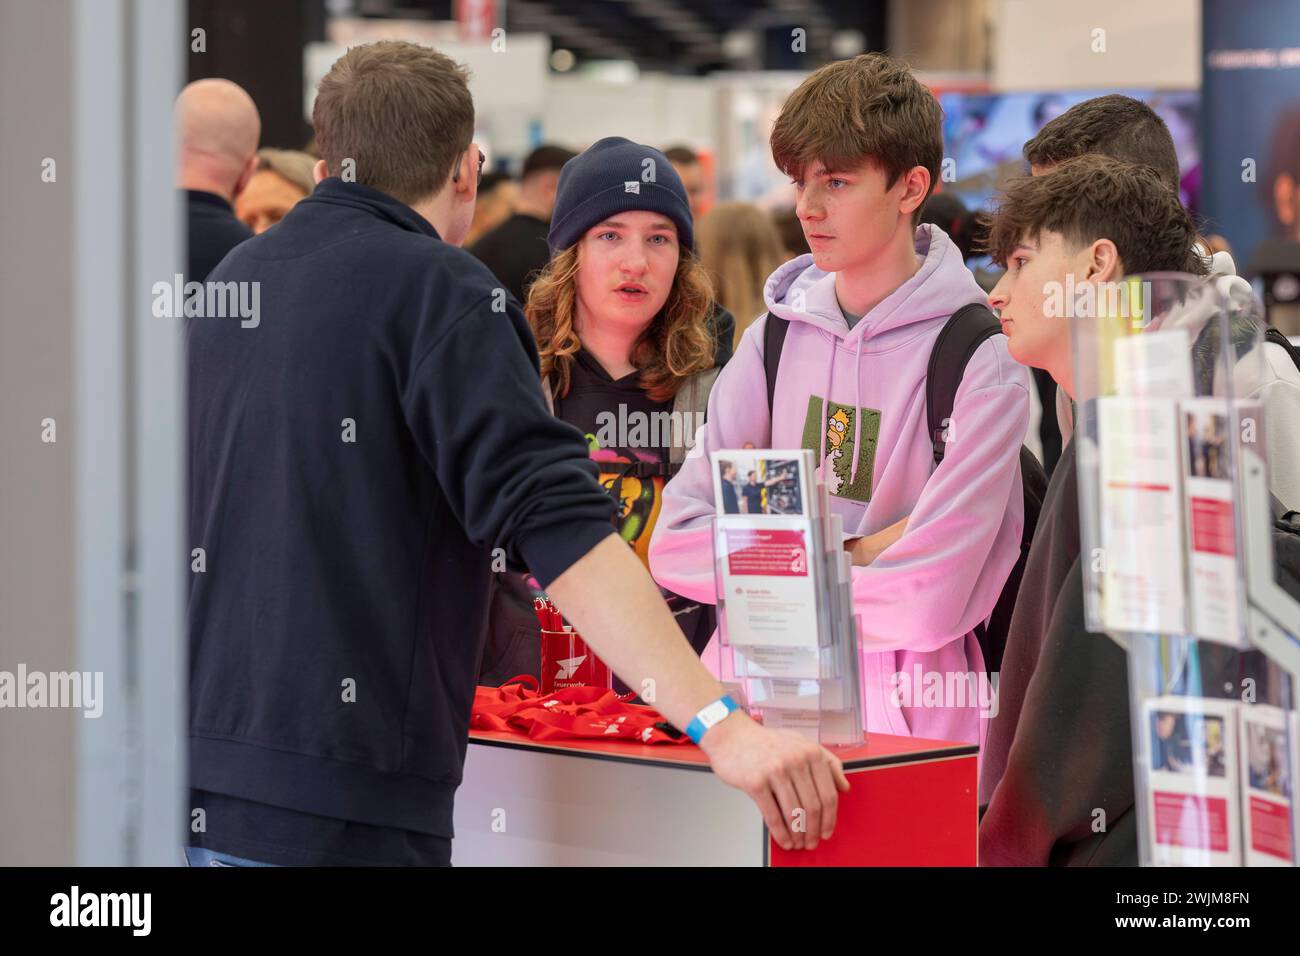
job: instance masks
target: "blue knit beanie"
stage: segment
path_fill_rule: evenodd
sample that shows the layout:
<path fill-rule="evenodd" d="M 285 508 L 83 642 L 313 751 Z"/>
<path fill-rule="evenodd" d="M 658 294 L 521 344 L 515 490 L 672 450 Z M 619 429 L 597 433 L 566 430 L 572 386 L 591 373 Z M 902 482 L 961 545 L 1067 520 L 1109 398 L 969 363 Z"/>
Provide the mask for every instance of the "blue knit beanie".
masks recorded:
<path fill-rule="evenodd" d="M 676 225 L 680 245 L 693 251 L 693 225 L 687 193 L 679 176 L 664 154 L 651 147 L 634 143 L 622 137 L 606 137 L 566 163 L 561 171 L 548 239 L 553 254 L 574 245 L 589 228 L 621 211 L 648 211 L 663 214 Z"/>

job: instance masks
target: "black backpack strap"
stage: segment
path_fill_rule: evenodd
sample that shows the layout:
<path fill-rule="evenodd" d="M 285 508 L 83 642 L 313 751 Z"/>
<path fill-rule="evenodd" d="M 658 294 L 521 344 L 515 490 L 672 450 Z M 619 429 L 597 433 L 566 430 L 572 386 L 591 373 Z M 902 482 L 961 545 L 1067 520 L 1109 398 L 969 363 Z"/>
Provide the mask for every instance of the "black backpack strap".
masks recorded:
<path fill-rule="evenodd" d="M 1278 345 L 1285 349 L 1298 370 L 1300 370 L 1300 352 L 1295 345 L 1291 343 L 1287 336 L 1275 327 L 1270 326 L 1265 328 L 1265 340 Z"/>
<path fill-rule="evenodd" d="M 934 460 L 936 467 L 943 461 L 946 445 L 945 433 L 953 412 L 956 396 L 967 363 L 985 340 L 1000 332 L 1000 323 L 989 308 L 984 303 L 973 303 L 961 308 L 950 317 L 934 343 L 927 368 L 926 391 L 927 423 L 932 442 Z"/>
<path fill-rule="evenodd" d="M 764 334 L 764 365 L 766 380 L 768 408 L 770 422 L 774 409 L 774 398 L 777 375 L 781 354 L 789 325 L 788 320 L 767 313 Z"/>

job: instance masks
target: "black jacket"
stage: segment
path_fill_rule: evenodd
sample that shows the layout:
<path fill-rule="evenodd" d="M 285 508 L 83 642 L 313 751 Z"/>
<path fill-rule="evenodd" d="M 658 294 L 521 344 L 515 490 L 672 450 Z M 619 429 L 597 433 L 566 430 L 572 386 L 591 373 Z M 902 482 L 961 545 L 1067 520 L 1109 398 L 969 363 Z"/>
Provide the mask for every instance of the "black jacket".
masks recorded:
<path fill-rule="evenodd" d="M 522 303 L 526 301 L 527 292 L 533 281 L 549 262 L 550 253 L 547 241 L 549 222 L 527 214 L 515 213 L 499 225 L 479 238 L 468 251 L 486 265 L 505 287 Z"/>
<path fill-rule="evenodd" d="M 473 256 L 441 242 L 433 228 L 406 205 L 367 187 L 329 178 L 273 229 L 237 248 L 210 278 L 260 284 L 260 318 L 252 328 L 235 319 L 199 318 L 189 321 L 190 536 L 186 549 L 204 548 L 207 569 L 190 575 L 191 786 L 200 789 L 358 823 L 452 836 L 452 794 L 460 781 L 496 547 L 516 567 L 528 566 L 545 586 L 610 533 L 611 508 L 579 432 L 550 415 L 540 388 L 536 349 L 518 304 L 494 292 L 497 281 Z"/>
<path fill-rule="evenodd" d="M 721 368 L 730 360 L 734 352 L 733 340 L 735 335 L 735 318 L 730 312 L 719 304 L 715 302 L 709 319 L 710 327 L 715 339 L 715 366 Z"/>
<path fill-rule="evenodd" d="M 1128 655 L 1109 635 L 1088 631 L 1085 617 L 1075 445 L 1067 444 L 1051 479 L 1016 602 L 998 689 L 999 712 L 991 724 L 981 772 L 980 800 L 989 802 L 979 829 L 980 865 L 1137 865 L 1139 858 Z M 1247 677 L 1256 685 L 1259 702 L 1280 704 L 1281 677 L 1260 651 L 1244 651 L 1204 641 L 1195 646 L 1198 679 L 1171 686 L 1168 693 L 1224 698 L 1238 697 Z M 1280 584 L 1294 595 L 1300 593 L 1286 559 L 1300 565 L 1300 535 L 1275 534 Z"/>
<path fill-rule="evenodd" d="M 1007 643 L 998 690 L 998 712 L 991 725 L 981 771 L 980 799 L 989 803 L 979 830 L 980 865 L 1116 864 L 1138 865 L 1127 653 L 1107 635 L 1088 631 L 1085 625 L 1075 450 L 1073 441 L 1064 450 L 1050 481 L 1018 594 Z M 1095 820 L 1105 821 L 1105 829 L 1093 830 Z"/>
<path fill-rule="evenodd" d="M 194 190 L 186 190 L 187 220 L 187 268 L 186 281 L 204 281 L 215 267 L 232 248 L 254 235 L 236 216 L 229 202 L 216 194 Z"/>

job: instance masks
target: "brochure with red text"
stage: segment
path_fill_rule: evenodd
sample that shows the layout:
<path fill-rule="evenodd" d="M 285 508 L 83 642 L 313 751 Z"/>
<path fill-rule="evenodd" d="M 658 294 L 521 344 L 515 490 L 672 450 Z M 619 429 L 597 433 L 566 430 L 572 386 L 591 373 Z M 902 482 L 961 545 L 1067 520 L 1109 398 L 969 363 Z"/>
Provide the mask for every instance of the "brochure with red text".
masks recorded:
<path fill-rule="evenodd" d="M 1153 864 L 1175 866 L 1239 866 L 1242 860 L 1237 713 L 1239 706 L 1235 701 L 1166 695 L 1149 700 L 1144 706 L 1143 756 L 1148 772 L 1147 814 L 1148 824 L 1148 850 Z"/>
<path fill-rule="evenodd" d="M 824 484 L 817 478 L 811 450 L 742 450 L 714 451 L 711 461 L 717 507 L 714 534 L 718 607 L 724 654 L 730 654 L 737 678 L 744 683 L 748 705 L 760 713 L 765 724 L 797 730 L 828 745 L 861 744 L 862 730 L 858 668 L 858 629 L 852 614 L 852 569 L 844 541 L 842 517 L 830 512 Z"/>
<path fill-rule="evenodd" d="M 815 651 L 821 644 L 818 593 L 824 575 L 821 540 L 809 511 L 814 500 L 813 467 L 811 451 L 745 450 L 714 452 L 713 467 L 718 514 L 715 535 L 726 639 L 732 647 L 799 648 Z"/>
<path fill-rule="evenodd" d="M 1099 425 L 1102 611 L 1105 628 L 1115 632 L 1180 633 L 1186 631 L 1181 475 L 1178 435 L 1178 405 L 1174 400 L 1109 396 L 1096 400 Z"/>
<path fill-rule="evenodd" d="M 1189 630 L 1199 638 L 1242 648 L 1249 646 L 1245 631 L 1244 575 L 1238 558 L 1232 465 L 1237 438 L 1235 424 L 1226 402 L 1220 398 L 1195 398 L 1180 402 L 1181 451 L 1190 601 Z M 1258 403 L 1237 403 L 1237 421 L 1244 422 L 1263 413 Z"/>
<path fill-rule="evenodd" d="M 1297 785 L 1297 744 L 1294 723 L 1297 715 L 1268 704 L 1241 705 L 1239 713 L 1243 832 L 1245 863 L 1250 866 L 1288 866 L 1294 863 L 1292 811 Z"/>

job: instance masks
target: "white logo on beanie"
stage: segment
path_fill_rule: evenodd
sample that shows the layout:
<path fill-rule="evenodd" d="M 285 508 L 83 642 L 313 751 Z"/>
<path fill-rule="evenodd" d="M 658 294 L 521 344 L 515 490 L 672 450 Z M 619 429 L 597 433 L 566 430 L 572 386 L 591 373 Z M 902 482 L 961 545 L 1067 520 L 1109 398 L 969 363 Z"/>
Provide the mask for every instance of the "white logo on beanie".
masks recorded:
<path fill-rule="evenodd" d="M 625 181 L 624 183 L 625 193 L 630 193 L 639 194 L 640 181 Z"/>

